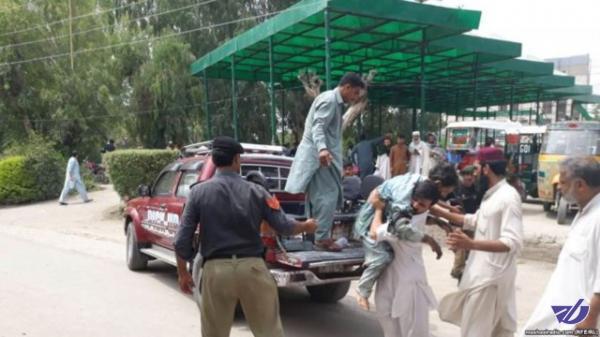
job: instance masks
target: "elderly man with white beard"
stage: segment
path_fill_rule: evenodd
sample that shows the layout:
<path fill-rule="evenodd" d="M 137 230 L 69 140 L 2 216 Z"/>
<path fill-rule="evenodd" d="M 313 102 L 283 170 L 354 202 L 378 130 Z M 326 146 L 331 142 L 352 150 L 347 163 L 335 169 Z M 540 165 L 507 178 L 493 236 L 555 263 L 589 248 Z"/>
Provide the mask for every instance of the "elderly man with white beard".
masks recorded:
<path fill-rule="evenodd" d="M 581 330 L 596 329 L 594 336 L 598 336 L 598 318 L 600 314 L 600 164 L 592 157 L 567 158 L 561 163 L 559 185 L 562 196 L 569 202 L 578 204 L 580 210 L 573 221 L 568 237 L 559 256 L 555 270 L 549 281 L 542 297 L 520 336 L 527 336 L 528 331 L 543 330 Z M 546 336 L 542 331 L 538 336 Z"/>

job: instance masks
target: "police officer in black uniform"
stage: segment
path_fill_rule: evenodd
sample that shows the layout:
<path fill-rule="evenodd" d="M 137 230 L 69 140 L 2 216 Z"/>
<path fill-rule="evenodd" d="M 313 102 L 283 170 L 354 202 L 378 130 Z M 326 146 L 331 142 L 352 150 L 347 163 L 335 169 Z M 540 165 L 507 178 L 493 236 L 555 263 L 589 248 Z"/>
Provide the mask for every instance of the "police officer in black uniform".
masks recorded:
<path fill-rule="evenodd" d="M 240 175 L 240 154 L 244 152 L 242 146 L 232 138 L 221 136 L 214 139 L 212 150 L 212 161 L 218 167 L 214 177 L 207 181 L 192 187 L 174 243 L 177 257 L 179 283 L 183 292 L 191 293 L 194 286 L 192 278 L 186 267 L 187 261 L 194 259 L 193 239 L 197 226 L 200 225 L 200 252 L 205 261 L 201 282 L 202 294 L 201 315 L 202 337 L 224 337 L 229 336 L 236 306 L 239 302 L 254 336 L 267 337 L 284 336 L 279 314 L 279 304 L 276 284 L 263 259 L 264 248 L 260 235 L 260 223 L 265 219 L 275 231 L 285 235 L 315 232 L 316 224 L 313 218 L 301 223 L 288 218 L 280 208 L 276 198 L 272 197 L 262 186 L 244 180 Z"/>

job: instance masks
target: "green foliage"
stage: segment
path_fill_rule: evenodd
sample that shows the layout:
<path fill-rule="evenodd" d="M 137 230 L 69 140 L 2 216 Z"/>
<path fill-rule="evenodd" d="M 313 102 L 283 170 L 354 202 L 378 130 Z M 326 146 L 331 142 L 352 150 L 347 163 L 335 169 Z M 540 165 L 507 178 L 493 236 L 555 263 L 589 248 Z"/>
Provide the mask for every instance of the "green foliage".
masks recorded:
<path fill-rule="evenodd" d="M 199 105 L 194 104 L 193 93 L 195 84 L 189 70 L 189 65 L 195 60 L 188 45 L 174 38 L 170 38 L 156 42 L 152 51 L 152 58 L 140 68 L 133 80 L 132 103 L 134 110 L 144 112 L 130 118 L 131 122 L 127 124 L 129 133 L 143 144 L 147 148 L 164 148 L 169 140 L 181 144 L 189 142 L 190 136 L 194 131 L 194 117 L 199 115 Z"/>
<path fill-rule="evenodd" d="M 31 135 L 26 142 L 12 145 L 9 149 L 5 151 L 6 160 L 11 159 L 11 165 L 15 165 L 14 158 L 23 158 L 23 172 L 16 170 L 13 177 L 15 180 L 12 187 L 6 187 L 6 190 L 11 189 L 12 198 L 7 198 L 3 203 L 17 203 L 46 200 L 58 197 L 63 187 L 66 161 L 54 148 L 54 144 L 43 137 Z M 0 195 L 0 204 L 4 198 Z M 16 189 L 14 186 L 21 186 Z"/>
<path fill-rule="evenodd" d="M 27 168 L 26 164 L 27 160 L 24 156 L 11 156 L 0 160 L 0 204 L 15 204 L 22 203 L 34 200 L 38 197 L 35 180 L 35 178 Z"/>
<path fill-rule="evenodd" d="M 168 164 L 174 161 L 178 156 L 178 152 L 169 150 L 119 150 L 105 154 L 104 161 L 109 175 L 115 189 L 122 198 L 126 200 L 137 195 L 137 189 L 139 185 L 145 184 L 150 187 L 162 169 Z"/>
<path fill-rule="evenodd" d="M 0 38 L 0 103 L 0 152 L 35 133 L 56 144 L 56 149 L 65 154 L 78 149 L 82 160 L 87 158 L 98 163 L 101 148 L 108 138 L 114 138 L 119 148 L 135 147 L 162 148 L 170 140 L 183 144 L 203 139 L 205 116 L 202 99 L 204 95 L 201 83 L 190 75 L 189 66 L 192 60 L 209 52 L 234 36 L 267 19 L 266 13 L 283 10 L 298 0 L 258 0 L 254 1 L 222 0 L 203 5 L 197 0 L 150 0 L 139 2 L 128 0 L 72 0 L 72 22 L 74 58 L 71 65 L 69 30 L 66 20 L 69 16 L 68 2 L 61 0 L 0 0 L 0 27 L 11 27 Z M 238 86 L 238 106 L 241 140 L 270 143 L 269 112 L 269 101 L 265 83 L 246 83 L 239 81 Z M 232 134 L 230 80 L 210 80 L 210 94 L 213 134 Z M 288 92 L 285 99 L 286 113 L 283 117 L 278 103 L 278 113 L 296 138 L 300 137 L 309 102 L 300 91 L 294 93 Z M 195 32 L 175 35 L 190 30 Z M 61 20 L 60 24 L 49 24 Z"/>

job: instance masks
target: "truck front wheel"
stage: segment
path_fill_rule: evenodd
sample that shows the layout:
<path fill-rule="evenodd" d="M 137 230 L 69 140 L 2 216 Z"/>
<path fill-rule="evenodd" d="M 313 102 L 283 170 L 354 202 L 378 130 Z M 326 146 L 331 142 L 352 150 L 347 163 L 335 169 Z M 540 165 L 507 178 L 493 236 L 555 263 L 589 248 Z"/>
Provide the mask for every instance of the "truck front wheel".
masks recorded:
<path fill-rule="evenodd" d="M 350 281 L 344 281 L 344 282 L 324 284 L 323 285 L 309 286 L 306 287 L 311 297 L 311 299 L 317 302 L 329 303 L 333 303 L 337 302 L 346 296 L 349 290 L 350 286 Z"/>
<path fill-rule="evenodd" d="M 128 268 L 133 271 L 138 271 L 143 270 L 147 268 L 148 261 L 148 257 L 141 253 L 134 226 L 133 222 L 130 222 L 127 226 L 126 237 L 127 235 L 126 248 L 126 260 Z"/>

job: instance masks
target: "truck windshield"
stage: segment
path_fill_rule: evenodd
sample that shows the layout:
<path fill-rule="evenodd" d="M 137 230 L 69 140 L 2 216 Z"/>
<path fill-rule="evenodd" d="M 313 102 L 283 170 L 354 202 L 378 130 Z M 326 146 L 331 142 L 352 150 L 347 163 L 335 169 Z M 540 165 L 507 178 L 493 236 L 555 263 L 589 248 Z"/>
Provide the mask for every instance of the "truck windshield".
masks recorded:
<path fill-rule="evenodd" d="M 547 154 L 557 154 L 574 156 L 581 155 L 600 155 L 600 131 L 594 130 L 559 130 L 548 132 L 542 147 L 542 153 Z"/>

